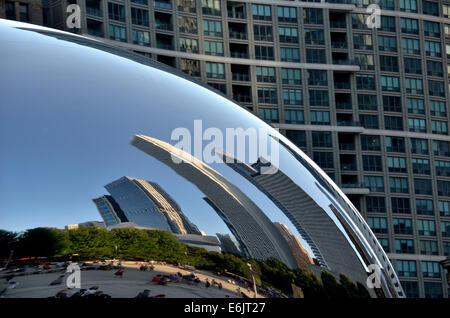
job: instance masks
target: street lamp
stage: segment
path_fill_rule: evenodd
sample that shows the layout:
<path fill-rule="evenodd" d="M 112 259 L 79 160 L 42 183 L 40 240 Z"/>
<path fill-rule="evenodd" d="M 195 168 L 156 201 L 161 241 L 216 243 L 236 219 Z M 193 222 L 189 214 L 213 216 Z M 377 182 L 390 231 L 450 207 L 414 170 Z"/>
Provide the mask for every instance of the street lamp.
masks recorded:
<path fill-rule="evenodd" d="M 254 294 L 254 298 L 257 298 L 257 291 L 255 279 L 253 273 L 252 267 L 250 263 L 247 263 L 247 265 L 249 268 L 252 278 L 253 282 Z"/>

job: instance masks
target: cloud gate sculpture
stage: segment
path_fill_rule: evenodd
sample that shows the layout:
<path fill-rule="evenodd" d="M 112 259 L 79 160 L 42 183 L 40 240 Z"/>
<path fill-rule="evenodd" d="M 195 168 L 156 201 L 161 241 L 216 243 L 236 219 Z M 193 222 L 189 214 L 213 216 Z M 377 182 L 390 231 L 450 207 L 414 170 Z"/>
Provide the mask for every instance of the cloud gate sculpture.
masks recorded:
<path fill-rule="evenodd" d="M 36 26 L 2 20 L 0 24 L 0 83 L 4 93 L 0 105 L 1 188 L 4 195 L 0 200 L 1 218 L 7 213 L 18 215 L 33 205 L 36 220 L 44 217 L 46 211 L 57 210 L 60 218 L 82 212 L 94 218 L 99 215 L 91 199 L 105 195 L 112 181 L 127 175 L 128 182 L 96 202 L 103 202 L 109 210 L 120 210 L 120 217 L 111 217 L 111 222 L 135 222 L 159 214 L 158 223 L 172 218 L 187 235 L 228 233 L 243 256 L 263 260 L 269 257 L 277 258 L 291 268 L 299 266 L 292 248 L 277 228 L 277 222 L 283 224 L 297 236 L 315 271 L 326 270 L 336 275 L 343 273 L 353 280 L 365 283 L 375 266 L 380 269 L 380 287 L 369 291 L 373 297 L 404 297 L 399 281 L 385 253 L 367 224 L 348 198 L 316 164 L 282 134 L 222 94 L 180 72 L 143 56 L 119 49 L 88 38 Z M 136 193 L 145 194 L 155 204 L 151 213 L 133 200 Z M 120 204 L 128 199 L 130 204 Z"/>

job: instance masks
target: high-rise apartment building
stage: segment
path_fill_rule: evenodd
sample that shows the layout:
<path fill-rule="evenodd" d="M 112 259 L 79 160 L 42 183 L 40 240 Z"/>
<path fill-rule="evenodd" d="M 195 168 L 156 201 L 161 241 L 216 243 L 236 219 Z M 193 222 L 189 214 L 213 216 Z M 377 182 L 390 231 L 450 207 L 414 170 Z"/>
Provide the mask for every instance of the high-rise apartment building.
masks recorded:
<path fill-rule="evenodd" d="M 221 91 L 281 131 L 324 169 L 345 192 L 366 219 L 393 263 L 408 296 L 432 297 L 449 296 L 445 273 L 439 262 L 450 256 L 450 139 L 449 135 L 450 73 L 450 0 L 370 0 L 278 1 L 274 3 L 256 0 L 155 0 L 114 1 L 77 0 L 82 9 L 82 27 L 79 32 L 128 49 L 173 66 Z M 366 9 L 372 3 L 381 7 L 381 16 L 370 20 L 381 24 L 366 23 L 372 11 Z"/>

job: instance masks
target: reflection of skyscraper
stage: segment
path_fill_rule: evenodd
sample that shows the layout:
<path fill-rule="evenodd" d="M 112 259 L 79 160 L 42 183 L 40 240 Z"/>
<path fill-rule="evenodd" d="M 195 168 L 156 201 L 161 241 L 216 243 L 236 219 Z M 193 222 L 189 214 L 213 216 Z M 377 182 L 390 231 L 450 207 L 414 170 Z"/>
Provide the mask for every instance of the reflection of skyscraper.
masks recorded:
<path fill-rule="evenodd" d="M 239 243 L 236 238 L 232 234 L 228 234 L 216 233 L 216 235 L 220 241 L 221 245 L 222 252 L 227 253 L 233 254 L 239 256 L 243 256 L 243 255 L 239 247 Z"/>
<path fill-rule="evenodd" d="M 297 236 L 292 233 L 286 225 L 278 222 L 274 222 L 274 224 L 288 243 L 298 264 L 298 267 L 306 271 L 310 271 L 309 265 L 314 263 L 312 258 L 310 254 L 302 244 Z"/>
<path fill-rule="evenodd" d="M 223 219 L 227 221 L 238 235 L 237 239 L 242 241 L 243 245 L 247 247 L 250 256 L 256 259 L 266 259 L 270 256 L 280 260 L 293 269 L 298 266 L 287 243 L 270 220 L 251 199 L 219 173 L 199 160 L 183 151 L 165 142 L 147 136 L 137 135 L 132 139 L 131 144 L 173 169 L 178 174 L 194 184 L 219 210 Z M 180 159 L 184 162 L 176 163 L 174 159 Z"/>
<path fill-rule="evenodd" d="M 190 222 L 186 216 L 182 213 L 181 209 L 171 196 L 164 191 L 158 184 L 139 179 L 127 177 L 123 177 L 104 186 L 111 194 L 120 208 L 127 221 L 132 222 L 140 226 L 148 227 L 170 231 L 177 234 L 201 234 L 196 226 Z M 102 217 L 105 215 L 101 213 Z"/>
<path fill-rule="evenodd" d="M 99 212 L 106 226 L 111 226 L 123 222 L 128 222 L 128 220 L 120 207 L 114 199 L 109 195 L 104 195 L 97 198 L 93 199 L 93 201 L 96 205 Z"/>

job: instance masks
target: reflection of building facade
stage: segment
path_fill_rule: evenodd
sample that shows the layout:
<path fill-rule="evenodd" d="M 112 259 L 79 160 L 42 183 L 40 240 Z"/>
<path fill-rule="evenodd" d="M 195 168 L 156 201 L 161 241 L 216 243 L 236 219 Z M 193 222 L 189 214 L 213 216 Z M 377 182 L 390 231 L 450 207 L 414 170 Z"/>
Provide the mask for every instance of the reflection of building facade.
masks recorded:
<path fill-rule="evenodd" d="M 128 222 L 127 218 L 122 210 L 115 200 L 111 196 L 107 195 L 103 195 L 103 196 L 93 199 L 93 201 L 96 205 L 98 211 L 103 219 L 106 226 L 111 226 L 123 222 Z"/>
<path fill-rule="evenodd" d="M 306 271 L 310 271 L 310 265 L 314 263 L 313 259 L 310 254 L 307 250 L 302 244 L 297 236 L 292 233 L 286 225 L 278 222 L 274 222 L 274 224 L 288 243 L 298 264 L 298 267 Z"/>
<path fill-rule="evenodd" d="M 219 173 L 199 160 L 165 142 L 147 136 L 137 135 L 132 139 L 131 144 L 168 166 L 181 176 L 192 183 L 207 196 L 208 200 L 221 211 L 222 215 L 235 230 L 234 236 L 245 245 L 251 256 L 256 259 L 265 259 L 269 257 L 277 258 L 292 268 L 296 268 L 296 262 L 287 243 L 270 220 L 251 199 Z M 182 163 L 175 163 L 173 158 L 183 159 Z"/>
<path fill-rule="evenodd" d="M 70 224 L 65 226 L 66 231 L 67 230 L 71 230 L 81 228 L 87 228 L 91 227 L 102 228 L 106 228 L 105 224 L 104 222 L 96 221 L 86 221 L 88 222 L 84 222 L 77 224 Z"/>
<path fill-rule="evenodd" d="M 236 239 L 233 234 L 228 234 L 216 233 L 216 235 L 220 241 L 221 247 L 222 252 L 227 253 L 233 254 L 239 256 L 243 256 L 243 255 L 239 247 L 239 243 Z"/>
<path fill-rule="evenodd" d="M 18 1 L 6 0 L 0 0 L 0 18 L 2 18 L 41 25 L 44 23 L 43 16 L 43 1 L 39 0 L 22 0 Z"/>
<path fill-rule="evenodd" d="M 104 186 L 111 194 L 115 201 L 123 212 L 123 222 L 129 221 L 141 226 L 171 231 L 172 233 L 183 234 L 201 234 L 196 226 L 189 221 L 187 217 L 183 214 L 179 206 L 172 197 L 163 190 L 158 184 L 139 179 L 127 177 L 123 177 Z M 110 216 L 99 209 L 100 213 L 104 218 Z M 106 218 L 105 222 L 110 219 Z"/>

